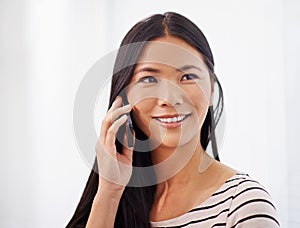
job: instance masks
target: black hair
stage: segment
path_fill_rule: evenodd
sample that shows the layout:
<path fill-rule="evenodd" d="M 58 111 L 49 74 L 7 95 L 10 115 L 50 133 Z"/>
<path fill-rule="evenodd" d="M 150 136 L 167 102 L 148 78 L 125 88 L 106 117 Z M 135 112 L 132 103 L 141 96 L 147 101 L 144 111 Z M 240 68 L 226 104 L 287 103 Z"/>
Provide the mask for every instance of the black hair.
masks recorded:
<path fill-rule="evenodd" d="M 217 84 L 218 92 L 218 99 L 216 107 L 210 106 L 206 115 L 206 117 L 201 129 L 201 134 L 200 141 L 204 151 L 211 140 L 215 160 L 219 160 L 215 137 L 215 128 L 222 114 L 223 108 L 223 94 L 221 86 L 214 72 L 214 59 L 209 45 L 204 35 L 196 25 L 184 16 L 173 12 L 168 12 L 163 14 L 155 14 L 139 22 L 131 28 L 122 41 L 120 46 L 125 48 L 118 52 L 115 63 L 111 87 L 109 106 L 110 107 L 117 96 L 122 94 L 132 77 L 135 65 L 130 63 L 136 63 L 143 48 L 143 42 L 170 35 L 183 39 L 200 52 L 209 70 L 212 82 Z M 115 220 L 115 227 L 135 228 L 150 227 L 149 217 L 153 202 L 156 186 L 135 187 L 126 186 L 120 201 Z M 73 216 L 66 227 L 85 227 L 89 216 L 94 198 L 98 188 L 97 160 L 95 158 L 94 168 L 92 169 L 82 196 Z M 152 163 L 150 153 L 133 153 L 133 166 L 140 166 L 142 167 L 151 166 Z M 148 138 L 133 122 L 136 137 L 142 140 Z M 116 144 L 117 151 L 121 151 L 122 145 L 117 139 Z M 133 47 L 127 45 L 139 42 L 142 44 Z"/>

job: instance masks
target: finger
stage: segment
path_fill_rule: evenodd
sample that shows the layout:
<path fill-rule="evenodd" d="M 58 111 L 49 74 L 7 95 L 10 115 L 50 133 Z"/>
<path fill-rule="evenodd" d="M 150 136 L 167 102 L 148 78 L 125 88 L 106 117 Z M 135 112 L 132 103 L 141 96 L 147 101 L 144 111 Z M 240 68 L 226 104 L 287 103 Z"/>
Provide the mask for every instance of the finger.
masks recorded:
<path fill-rule="evenodd" d="M 100 132 L 100 138 L 102 138 L 104 142 L 106 139 L 108 129 L 110 128 L 114 121 L 122 115 L 131 111 L 132 107 L 132 105 L 130 104 L 127 105 L 120 108 L 115 109 L 113 112 L 109 113 L 108 112 L 102 122 L 102 126 Z"/>
<path fill-rule="evenodd" d="M 111 122 L 111 123 L 115 121 L 117 118 L 123 114 L 130 112 L 132 108 L 132 106 L 133 105 L 129 104 L 127 105 L 126 105 L 122 107 L 116 109 L 107 115 L 110 115 L 108 116 L 107 116 Z"/>
<path fill-rule="evenodd" d="M 109 112 L 111 110 L 113 110 L 120 106 L 122 103 L 122 97 L 121 96 L 117 96 L 112 104 L 112 105 L 108 111 Z"/>
<path fill-rule="evenodd" d="M 105 142 L 105 146 L 106 145 L 109 147 L 115 147 L 115 144 L 116 134 L 119 128 L 122 124 L 124 124 L 127 119 L 127 115 L 123 115 L 122 117 L 118 119 L 111 125 L 107 131 Z"/>
<path fill-rule="evenodd" d="M 122 97 L 118 96 L 117 96 L 112 104 L 112 105 L 108 111 L 107 112 L 105 117 L 103 118 L 100 130 L 100 138 L 103 144 L 105 141 L 105 137 L 107 130 L 110 125 L 110 121 L 108 117 L 107 119 L 108 114 L 112 112 L 111 111 L 116 109 L 117 107 L 121 106 L 122 102 Z"/>

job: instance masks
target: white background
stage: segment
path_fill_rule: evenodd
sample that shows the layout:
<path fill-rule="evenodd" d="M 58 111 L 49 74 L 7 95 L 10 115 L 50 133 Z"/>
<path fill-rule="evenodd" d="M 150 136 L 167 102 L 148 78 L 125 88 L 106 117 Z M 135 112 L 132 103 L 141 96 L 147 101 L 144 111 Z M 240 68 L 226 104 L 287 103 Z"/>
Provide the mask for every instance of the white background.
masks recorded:
<path fill-rule="evenodd" d="M 73 213 L 81 195 L 90 171 L 77 149 L 73 131 L 73 105 L 77 89 L 83 76 L 93 64 L 105 54 L 117 48 L 126 32 L 138 21 L 152 14 L 170 11 L 181 13 L 197 24 L 206 36 L 210 44 L 215 58 L 216 72 L 223 87 L 225 100 L 226 122 L 226 134 L 220 156 L 224 163 L 237 169 L 248 173 L 266 186 L 272 196 L 278 211 L 282 227 L 300 227 L 300 157 L 298 147 L 300 124 L 298 119 L 300 112 L 297 90 L 300 89 L 299 45 L 300 35 L 300 2 L 295 0 L 223 0 L 147 1 L 129 0 L 125 1 L 101 0 L 81 1 L 77 0 L 61 1 L 31 0 L 27 1 L 1 0 L 0 5 L 0 155 L 1 186 L 0 199 L 0 227 L 64 227 Z M 99 116 L 99 124 L 104 113 Z"/>

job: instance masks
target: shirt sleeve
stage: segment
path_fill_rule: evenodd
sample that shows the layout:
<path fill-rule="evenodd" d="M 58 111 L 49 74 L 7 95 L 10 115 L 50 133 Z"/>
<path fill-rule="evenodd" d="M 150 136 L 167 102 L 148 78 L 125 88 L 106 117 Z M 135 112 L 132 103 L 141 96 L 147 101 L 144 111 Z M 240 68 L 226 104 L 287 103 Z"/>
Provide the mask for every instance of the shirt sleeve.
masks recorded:
<path fill-rule="evenodd" d="M 272 202 L 271 198 L 269 194 L 263 186 L 256 181 L 248 178 L 239 183 L 234 194 L 228 215 L 227 223 L 226 227 L 235 228 L 276 228 L 280 227 L 277 214 L 276 209 Z"/>

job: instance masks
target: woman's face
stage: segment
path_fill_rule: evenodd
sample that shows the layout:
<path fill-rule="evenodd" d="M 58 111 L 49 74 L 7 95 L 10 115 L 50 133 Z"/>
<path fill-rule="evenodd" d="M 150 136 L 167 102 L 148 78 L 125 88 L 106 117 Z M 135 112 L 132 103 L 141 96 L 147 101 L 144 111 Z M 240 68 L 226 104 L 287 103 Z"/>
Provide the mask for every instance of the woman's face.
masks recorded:
<path fill-rule="evenodd" d="M 132 117 L 138 126 L 150 139 L 153 143 L 169 147 L 175 147 L 187 143 L 195 137 L 200 138 L 200 131 L 210 104 L 211 90 L 211 83 L 207 66 L 204 62 L 201 54 L 184 40 L 173 36 L 165 36 L 167 37 L 158 38 L 147 44 L 144 49 L 135 68 L 133 76 L 127 89 L 127 96 L 128 100 L 133 106 Z"/>

